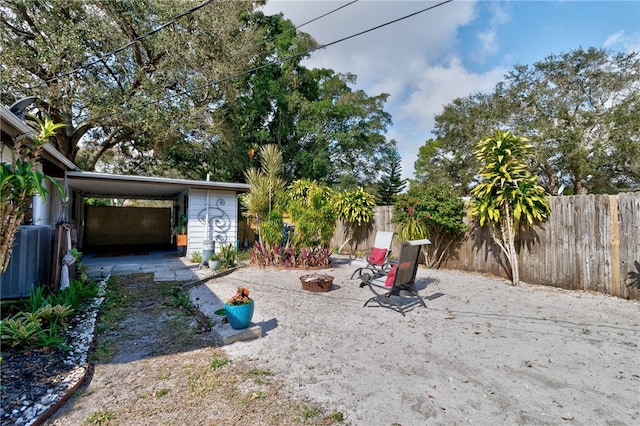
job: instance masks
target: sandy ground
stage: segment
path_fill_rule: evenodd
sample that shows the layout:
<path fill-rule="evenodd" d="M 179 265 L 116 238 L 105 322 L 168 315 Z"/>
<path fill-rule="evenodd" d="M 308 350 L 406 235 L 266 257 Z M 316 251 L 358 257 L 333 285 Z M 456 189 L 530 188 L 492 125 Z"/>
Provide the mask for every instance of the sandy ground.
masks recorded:
<path fill-rule="evenodd" d="M 343 258 L 334 268 L 324 271 L 335 277 L 333 290 L 325 294 L 302 291 L 299 276 L 308 272 L 299 271 L 244 268 L 193 289 L 191 295 L 205 313 L 212 316 L 220 301 L 232 295 L 238 286 L 247 286 L 256 302 L 253 320 L 263 328 L 263 338 L 226 345 L 225 350 L 232 358 L 248 358 L 283 376 L 296 396 L 323 404 L 327 409 L 343 412 L 346 424 L 357 425 L 553 425 L 640 424 L 640 303 L 602 295 L 526 285 L 512 287 L 504 280 L 456 271 L 418 270 L 418 291 L 427 301 L 428 310 L 420 306 L 409 311 L 405 317 L 390 309 L 362 305 L 372 294 L 368 288 L 359 288 L 357 280 L 348 280 L 352 270 Z"/>

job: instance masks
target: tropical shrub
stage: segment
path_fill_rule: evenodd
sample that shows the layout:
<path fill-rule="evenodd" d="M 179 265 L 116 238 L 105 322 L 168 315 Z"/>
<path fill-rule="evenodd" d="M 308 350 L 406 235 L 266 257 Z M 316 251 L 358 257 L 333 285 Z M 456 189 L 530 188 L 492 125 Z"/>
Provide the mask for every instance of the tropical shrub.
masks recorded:
<path fill-rule="evenodd" d="M 237 252 L 235 248 L 234 248 L 232 244 L 228 244 L 226 245 L 222 245 L 219 257 L 221 262 L 221 268 L 226 269 L 232 267 L 236 265 L 237 257 Z"/>
<path fill-rule="evenodd" d="M 295 247 L 324 247 L 328 245 L 335 229 L 336 215 L 332 202 L 333 194 L 332 190 L 325 185 L 305 179 L 295 181 L 288 187 L 286 209 L 295 225 L 293 243 Z"/>
<path fill-rule="evenodd" d="M 13 348 L 22 349 L 45 347 L 62 350 L 67 350 L 67 339 L 65 332 L 67 324 L 72 315 L 79 310 L 90 299 L 98 296 L 98 288 L 94 281 L 72 279 L 68 287 L 63 290 L 48 292 L 46 287 L 40 286 L 33 289 L 26 301 L 17 304 L 18 313 L 8 315 L 3 311 L 4 318 L 0 321 L 0 345 L 7 345 Z"/>
<path fill-rule="evenodd" d="M 36 345 L 39 339 L 38 334 L 42 331 L 41 324 L 41 320 L 37 318 L 27 318 L 21 312 L 11 318 L 0 320 L 0 341 L 3 346 L 7 344 L 12 347 L 24 348 L 32 347 Z"/>
<path fill-rule="evenodd" d="M 276 219 L 270 214 L 274 211 L 279 212 L 278 207 L 282 202 L 286 184 L 284 180 L 281 176 L 284 170 L 284 164 L 281 149 L 276 145 L 270 143 L 259 148 L 258 153 L 260 164 L 260 168 L 253 167 L 245 172 L 245 179 L 250 188 L 249 192 L 240 196 L 240 201 L 244 210 L 244 214 L 248 222 L 255 224 L 258 232 L 258 236 L 261 241 L 264 238 L 262 234 L 264 229 L 263 222 Z M 267 238 L 271 238 L 274 234 L 270 234 Z M 273 227 L 273 224 L 266 226 Z"/>
<path fill-rule="evenodd" d="M 55 124 L 48 116 L 42 121 L 32 116 L 41 129 L 38 134 L 29 138 L 23 136 L 16 139 L 11 149 L 12 159 L 10 164 L 4 163 L 0 164 L 0 197 L 1 203 L 0 212 L 0 274 L 5 272 L 9 262 L 16 233 L 24 217 L 33 196 L 37 194 L 44 199 L 48 192 L 44 185 L 44 180 L 49 180 L 62 194 L 63 190 L 57 180 L 45 175 L 37 169 L 37 162 L 41 151 L 50 138 L 55 135 L 56 130 L 65 124 Z"/>
<path fill-rule="evenodd" d="M 260 225 L 260 240 L 264 242 L 267 245 L 271 246 L 282 243 L 284 224 L 282 214 L 279 210 L 273 210 L 267 214 L 264 221 Z"/>
<path fill-rule="evenodd" d="M 36 288 L 23 306 L 23 310 L 14 315 L 0 321 L 0 344 L 20 349 L 27 349 L 35 347 L 48 347 L 58 349 L 66 349 L 66 340 L 64 332 L 68 319 L 75 311 L 74 307 L 78 307 L 92 295 L 97 295 L 97 286 L 95 292 L 87 290 L 91 286 L 72 282 L 67 289 L 46 295 L 42 287 Z M 70 298 L 64 294 L 71 294 L 69 290 L 73 291 L 74 297 Z M 62 300 L 67 301 L 62 304 L 57 302 Z"/>
<path fill-rule="evenodd" d="M 482 181 L 472 189 L 472 198 L 469 212 L 470 216 L 479 221 L 480 226 L 490 225 L 492 239 L 501 249 L 510 265 L 512 284 L 516 286 L 519 282 L 519 271 L 515 238 L 521 227 L 545 221 L 550 213 L 550 209 L 545 189 L 537 182 L 538 178 L 529 171 L 527 163 L 531 153 L 532 145 L 528 144 L 528 139 L 514 135 L 508 131 L 497 130 L 494 135 L 477 142 L 475 153 L 482 166 L 479 171 Z"/>
<path fill-rule="evenodd" d="M 302 248 L 297 251 L 290 246 L 284 246 L 277 244 L 273 246 L 268 246 L 257 241 L 249 250 L 251 262 L 254 266 L 265 267 L 269 266 L 273 267 L 296 268 L 325 267 L 330 265 L 330 258 L 331 250 L 327 247 L 317 247 L 313 248 L 307 247 Z"/>
<path fill-rule="evenodd" d="M 423 247 L 427 264 L 432 267 L 439 267 L 451 245 L 463 237 L 468 227 L 463 221 L 464 213 L 464 202 L 449 185 L 437 184 L 423 184 L 419 183 L 411 186 L 407 193 L 398 195 L 394 210 L 392 221 L 397 224 L 396 230 L 401 240 L 409 240 L 426 238 L 430 240 L 431 244 Z"/>
<path fill-rule="evenodd" d="M 335 194 L 333 201 L 333 205 L 336 212 L 337 218 L 345 223 L 345 230 L 346 234 L 344 242 L 337 252 L 341 252 L 344 247 L 351 242 L 357 228 L 369 223 L 374 218 L 375 197 L 365 191 L 361 188 L 346 192 L 340 192 Z"/>

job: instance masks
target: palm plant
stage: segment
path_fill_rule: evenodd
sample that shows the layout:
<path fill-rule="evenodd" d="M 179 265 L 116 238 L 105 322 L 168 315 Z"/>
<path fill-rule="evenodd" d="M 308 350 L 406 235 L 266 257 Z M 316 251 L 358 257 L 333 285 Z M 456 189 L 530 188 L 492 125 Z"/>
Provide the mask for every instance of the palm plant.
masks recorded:
<path fill-rule="evenodd" d="M 333 191 L 325 185 L 305 179 L 301 179 L 293 182 L 288 188 L 287 210 L 295 225 L 295 230 L 293 240 L 295 247 L 327 247 L 335 229 L 336 215 L 331 201 L 333 197 Z"/>
<path fill-rule="evenodd" d="M 245 215 L 249 221 L 253 221 L 256 225 L 259 238 L 261 238 L 261 234 L 260 227 L 263 220 L 270 215 L 280 202 L 284 193 L 286 182 L 280 176 L 284 169 L 284 164 L 281 150 L 274 144 L 261 146 L 258 153 L 261 165 L 260 169 L 253 167 L 245 172 L 245 178 L 247 183 L 250 187 L 250 191 L 242 196 L 240 200 L 245 210 Z"/>
<path fill-rule="evenodd" d="M 515 238 L 522 224 L 531 224 L 544 221 L 551 211 L 544 188 L 537 183 L 537 177 L 527 169 L 526 159 L 530 154 L 532 146 L 527 143 L 528 139 L 516 136 L 507 131 L 503 132 L 499 130 L 495 134 L 476 143 L 475 155 L 483 166 L 480 170 L 481 182 L 472 189 L 472 197 L 469 214 L 480 222 L 480 226 L 491 225 L 492 238 L 505 255 L 510 266 L 512 283 L 516 286 L 519 282 L 519 272 Z"/>
<path fill-rule="evenodd" d="M 65 124 L 55 124 L 48 116 L 43 121 L 33 117 L 40 127 L 39 133 L 28 138 L 26 134 L 17 138 L 12 149 L 12 164 L 0 164 L 0 190 L 1 210 L 0 233 L 0 274 L 5 272 L 9 262 L 16 232 L 23 220 L 32 197 L 37 194 L 44 199 L 48 192 L 44 185 L 44 180 L 50 180 L 63 194 L 63 190 L 57 181 L 38 170 L 36 163 L 44 146 L 54 134 L 56 130 Z"/>

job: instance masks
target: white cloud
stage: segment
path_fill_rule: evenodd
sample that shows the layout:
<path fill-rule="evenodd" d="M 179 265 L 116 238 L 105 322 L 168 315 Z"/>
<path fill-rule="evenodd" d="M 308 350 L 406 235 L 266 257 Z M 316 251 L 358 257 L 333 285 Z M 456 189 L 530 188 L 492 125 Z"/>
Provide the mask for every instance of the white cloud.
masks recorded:
<path fill-rule="evenodd" d="M 442 112 L 444 106 L 450 103 L 456 98 L 465 97 L 477 92 L 491 92 L 498 82 L 502 80 L 508 69 L 496 68 L 482 74 L 475 74 L 464 68 L 459 58 L 452 58 L 447 65 L 429 67 L 423 70 L 418 82 L 406 102 L 398 106 L 394 120 L 394 130 L 393 136 L 398 142 L 398 148 L 403 158 L 403 173 L 405 178 L 412 175 L 415 161 L 421 145 L 432 136 L 431 132 L 434 127 L 434 116 Z"/>
<path fill-rule="evenodd" d="M 487 31 L 481 32 L 478 35 L 482 47 L 480 51 L 481 58 L 482 57 L 490 56 L 494 54 L 498 51 L 498 46 L 496 40 L 496 29 L 492 29 Z"/>
<path fill-rule="evenodd" d="M 498 32 L 501 26 L 510 21 L 511 18 L 505 4 L 497 2 L 493 2 L 491 3 L 484 3 L 483 5 L 488 5 L 487 10 L 490 16 L 486 21 L 487 25 L 486 29 L 477 33 L 476 37 L 479 41 L 480 47 L 474 56 L 474 60 L 481 64 L 488 58 L 498 53 L 500 46 L 498 36 Z"/>
<path fill-rule="evenodd" d="M 610 47 L 615 45 L 619 43 L 622 39 L 624 34 L 624 30 L 620 30 L 606 39 L 603 45 L 605 47 Z"/>
<path fill-rule="evenodd" d="M 631 36 L 627 36 L 623 29 L 606 38 L 605 42 L 603 43 L 603 47 L 608 48 L 613 48 L 620 47 L 628 53 L 635 52 L 640 52 L 640 34 L 637 33 Z"/>
<path fill-rule="evenodd" d="M 496 68 L 482 74 L 475 74 L 464 68 L 459 58 L 452 58 L 447 66 L 435 66 L 427 68 L 423 71 L 417 84 L 408 100 L 399 110 L 399 116 L 412 121 L 415 125 L 425 128 L 420 124 L 430 120 L 433 121 L 433 115 L 441 111 L 444 106 L 456 98 L 466 96 L 476 92 L 487 92 L 492 91 L 496 83 L 501 81 L 507 70 L 503 68 Z"/>

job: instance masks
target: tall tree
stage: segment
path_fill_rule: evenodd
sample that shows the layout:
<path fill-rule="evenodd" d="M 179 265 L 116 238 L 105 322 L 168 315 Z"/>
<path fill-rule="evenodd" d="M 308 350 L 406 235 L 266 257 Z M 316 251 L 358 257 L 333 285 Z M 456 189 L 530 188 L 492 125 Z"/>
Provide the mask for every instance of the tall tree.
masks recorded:
<path fill-rule="evenodd" d="M 300 64 L 309 49 L 317 47 L 317 43 L 306 34 L 297 31 L 291 22 L 280 15 L 264 16 L 257 14 L 255 20 L 263 32 L 262 47 L 256 60 L 258 64 L 272 63 L 258 69 L 246 77 L 238 96 L 221 107 L 215 117 L 224 130 L 220 139 L 221 155 L 226 168 L 223 172 L 232 177 L 241 174 L 244 167 L 254 161 L 247 154 L 251 147 L 268 143 L 280 145 L 285 162 L 286 174 L 293 179 L 319 180 L 350 189 L 375 182 L 370 172 L 379 165 L 381 151 L 385 142 L 384 133 L 391 120 L 383 108 L 388 95 L 369 96 L 361 90 L 353 91 L 350 86 L 356 82 L 356 76 L 351 74 L 337 74 L 331 69 L 308 69 Z"/>
<path fill-rule="evenodd" d="M 612 54 L 604 50 L 591 48 L 587 50 L 580 49 L 560 55 L 553 55 L 532 66 L 517 66 L 508 76 L 509 84 L 504 93 L 506 97 L 516 100 L 522 106 L 513 112 L 520 131 L 535 142 L 535 171 L 542 176 L 548 190 L 555 194 L 561 184 L 567 185 L 574 194 L 599 193 L 615 193 L 621 190 L 640 188 L 640 53 L 622 54 Z"/>
<path fill-rule="evenodd" d="M 402 192 L 406 186 L 406 180 L 402 179 L 401 175 L 402 171 L 401 156 L 397 148 L 397 141 L 391 140 L 382 157 L 381 172 L 381 178 L 377 185 L 377 203 L 380 205 L 392 205 L 395 201 L 396 195 Z"/>
<path fill-rule="evenodd" d="M 471 206 L 469 212 L 470 216 L 478 220 L 481 226 L 487 224 L 491 226 L 493 240 L 502 250 L 511 268 L 511 278 L 514 285 L 519 284 L 519 269 L 515 239 L 517 234 L 522 226 L 544 221 L 550 213 L 550 209 L 544 188 L 537 183 L 537 177 L 530 172 L 527 165 L 527 160 L 531 155 L 531 146 L 526 138 L 516 136 L 508 131 L 498 131 L 494 135 L 479 141 L 476 145 L 475 153 L 481 165 L 479 173 L 482 180 L 472 191 Z"/>
<path fill-rule="evenodd" d="M 234 81 L 224 79 L 244 69 L 255 53 L 257 31 L 246 21 L 257 1 L 212 1 L 198 8 L 189 0 L 140 2 L 90 0 L 80 1 L 40 1 L 14 0 L 0 4 L 0 59 L 3 82 L 1 95 L 3 103 L 10 104 L 18 97 L 33 95 L 38 97 L 44 110 L 57 122 L 66 124 L 65 131 L 56 132 L 56 147 L 67 157 L 90 171 L 108 153 L 110 163 L 120 160 L 114 171 L 137 172 L 162 172 L 158 164 L 164 148 L 168 147 L 186 157 L 193 149 L 206 154 L 215 133 L 209 114 L 220 102 L 235 93 Z M 153 34 L 161 25 L 171 23 Z M 201 165 L 203 160 L 190 165 Z"/>
<path fill-rule="evenodd" d="M 475 94 L 452 102 L 437 116 L 434 132 L 436 139 L 427 141 L 421 149 L 415 166 L 417 179 L 444 178 L 468 194 L 477 181 L 476 171 L 479 164 L 472 155 L 474 142 L 496 128 L 509 129 L 530 139 L 534 154 L 528 161 L 547 191 L 554 194 L 566 187 L 565 193 L 612 193 L 640 188 L 640 53 L 616 54 L 606 50 L 590 48 L 571 51 L 560 55 L 552 55 L 530 66 L 516 65 L 495 88 L 491 94 Z"/>

